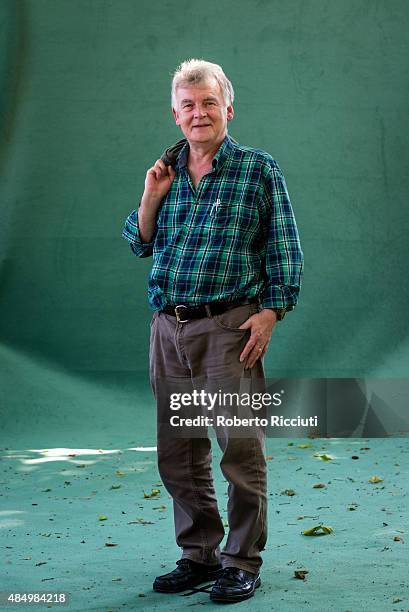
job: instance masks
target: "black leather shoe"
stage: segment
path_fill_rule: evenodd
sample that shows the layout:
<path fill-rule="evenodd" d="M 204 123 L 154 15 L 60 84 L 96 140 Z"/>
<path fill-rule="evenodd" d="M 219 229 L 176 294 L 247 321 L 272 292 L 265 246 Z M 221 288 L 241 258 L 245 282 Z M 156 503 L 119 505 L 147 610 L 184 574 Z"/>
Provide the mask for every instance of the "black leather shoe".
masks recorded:
<path fill-rule="evenodd" d="M 221 565 L 203 565 L 186 558 L 182 558 L 176 562 L 177 568 L 170 573 L 157 577 L 153 584 L 153 590 L 158 592 L 169 593 L 176 593 L 193 587 L 208 581 L 214 581 L 220 576 L 223 571 Z"/>
<path fill-rule="evenodd" d="M 232 567 L 228 567 L 223 570 L 221 575 L 213 587 L 210 594 L 210 599 L 215 602 L 238 602 L 249 598 L 253 596 L 255 591 L 261 584 L 259 574 L 254 574 L 238 568 Z"/>

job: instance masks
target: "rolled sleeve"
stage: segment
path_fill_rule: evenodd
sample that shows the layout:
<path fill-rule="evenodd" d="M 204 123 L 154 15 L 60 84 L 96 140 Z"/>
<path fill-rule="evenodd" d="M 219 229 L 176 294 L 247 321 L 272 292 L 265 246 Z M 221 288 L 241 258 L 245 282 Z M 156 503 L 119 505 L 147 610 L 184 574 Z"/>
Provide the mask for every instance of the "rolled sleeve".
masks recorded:
<path fill-rule="evenodd" d="M 292 309 L 297 303 L 300 290 L 304 264 L 304 259 L 300 243 L 298 231 L 285 180 L 278 164 L 274 161 L 265 180 L 264 186 L 263 209 L 263 223 L 265 239 L 265 257 L 263 263 L 263 271 L 265 282 L 260 298 L 262 308 L 283 308 Z"/>
<path fill-rule="evenodd" d="M 129 215 L 126 220 L 122 234 L 122 237 L 129 242 L 132 252 L 139 257 L 147 257 L 152 256 L 155 234 L 150 242 L 146 243 L 141 240 L 138 223 L 138 210 L 134 209 Z"/>

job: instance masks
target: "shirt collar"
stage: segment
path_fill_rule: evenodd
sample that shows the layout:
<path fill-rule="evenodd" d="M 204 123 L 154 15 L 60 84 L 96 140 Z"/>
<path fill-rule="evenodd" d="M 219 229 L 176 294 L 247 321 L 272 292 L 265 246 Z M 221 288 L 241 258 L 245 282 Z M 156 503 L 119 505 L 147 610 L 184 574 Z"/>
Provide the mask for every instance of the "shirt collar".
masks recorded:
<path fill-rule="evenodd" d="M 215 170 L 221 168 L 224 163 L 229 156 L 231 151 L 233 148 L 233 144 L 231 139 L 227 133 L 224 139 L 216 153 L 212 161 L 212 165 Z M 187 141 L 179 153 L 177 160 L 177 165 L 180 170 L 187 165 L 187 161 L 189 149 L 189 145 Z"/>

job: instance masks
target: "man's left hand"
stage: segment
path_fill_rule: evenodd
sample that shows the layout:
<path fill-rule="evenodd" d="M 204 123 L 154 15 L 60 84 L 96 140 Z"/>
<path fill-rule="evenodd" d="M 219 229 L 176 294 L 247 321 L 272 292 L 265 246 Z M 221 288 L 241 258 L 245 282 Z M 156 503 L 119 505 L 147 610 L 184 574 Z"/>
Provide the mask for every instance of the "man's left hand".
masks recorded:
<path fill-rule="evenodd" d="M 250 317 L 241 325 L 239 329 L 250 329 L 251 333 L 250 337 L 240 356 L 240 362 L 245 361 L 245 369 L 251 368 L 257 360 L 266 354 L 273 330 L 277 320 L 277 316 L 274 310 L 270 309 L 264 309 Z"/>

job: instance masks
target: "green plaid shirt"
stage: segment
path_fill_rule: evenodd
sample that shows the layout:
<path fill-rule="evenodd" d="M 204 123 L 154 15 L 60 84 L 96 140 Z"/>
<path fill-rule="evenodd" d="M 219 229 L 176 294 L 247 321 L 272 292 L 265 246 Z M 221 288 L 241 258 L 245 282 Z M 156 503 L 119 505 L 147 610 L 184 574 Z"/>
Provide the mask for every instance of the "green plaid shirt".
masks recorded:
<path fill-rule="evenodd" d="M 212 162 L 213 170 L 203 177 L 195 190 L 187 169 L 188 143 L 181 149 L 175 165 L 176 175 L 169 191 L 162 202 L 157 215 L 155 231 L 151 243 L 142 243 L 139 232 L 137 210 L 133 210 L 126 220 L 122 235 L 129 242 L 134 254 L 140 257 L 153 256 L 153 264 L 148 283 L 149 302 L 153 310 L 161 310 L 166 305 L 196 305 L 217 301 L 230 301 L 258 295 L 263 308 L 281 308 L 296 305 L 298 297 L 303 269 L 303 257 L 295 220 L 284 177 L 276 161 L 266 152 L 237 144 L 227 134 Z"/>

